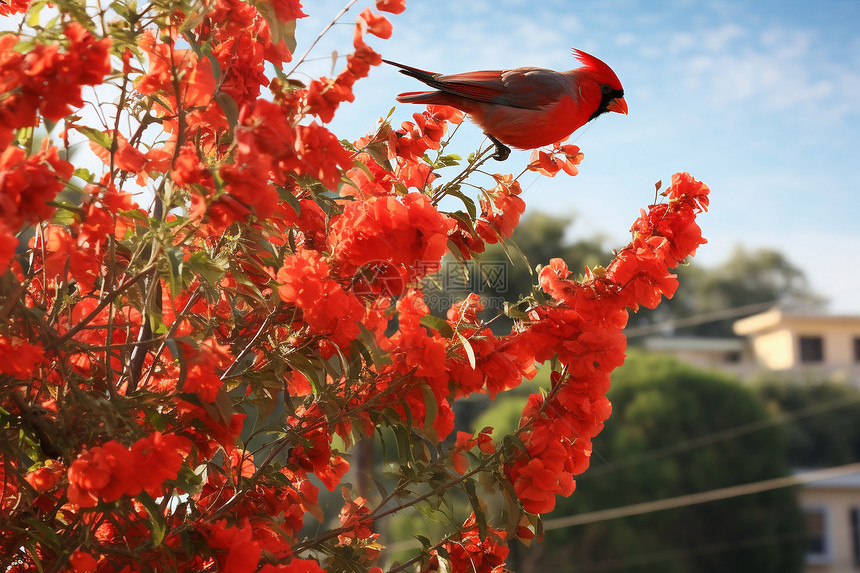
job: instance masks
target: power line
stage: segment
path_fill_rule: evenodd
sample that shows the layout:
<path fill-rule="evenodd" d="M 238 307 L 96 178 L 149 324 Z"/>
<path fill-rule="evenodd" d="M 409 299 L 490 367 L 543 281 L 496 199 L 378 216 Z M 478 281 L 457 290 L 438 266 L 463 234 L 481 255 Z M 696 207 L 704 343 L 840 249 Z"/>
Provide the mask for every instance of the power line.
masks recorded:
<path fill-rule="evenodd" d="M 702 555 L 710 555 L 742 550 L 769 545 L 774 545 L 795 542 L 808 536 L 805 530 L 791 533 L 740 539 L 717 543 L 701 544 L 685 548 L 676 548 L 624 557 L 603 559 L 594 561 L 577 563 L 577 570 L 586 572 L 605 571 L 625 567 L 644 565 Z"/>
<path fill-rule="evenodd" d="M 558 529 L 594 523 L 619 518 L 645 514 L 726 499 L 824 480 L 860 472 L 860 462 L 823 469 L 804 472 L 792 475 L 685 495 L 574 515 L 544 521 L 544 530 Z"/>
<path fill-rule="evenodd" d="M 786 302 L 777 299 L 768 301 L 727 308 L 698 314 L 686 317 L 668 319 L 657 323 L 634 327 L 626 328 L 624 332 L 628 339 L 661 332 L 668 329 L 675 329 L 713 322 L 750 314 L 760 311 L 768 310 L 776 306 L 785 309 L 799 308 L 808 306 L 816 301 L 801 300 Z"/>
<path fill-rule="evenodd" d="M 779 425 L 790 423 L 804 418 L 829 412 L 845 407 L 860 403 L 860 393 L 846 400 L 842 398 L 821 404 L 815 404 L 807 407 L 700 436 L 646 452 L 629 456 L 623 459 L 592 467 L 578 479 L 585 479 L 601 475 L 643 463 L 667 457 L 676 454 L 738 437 Z"/>

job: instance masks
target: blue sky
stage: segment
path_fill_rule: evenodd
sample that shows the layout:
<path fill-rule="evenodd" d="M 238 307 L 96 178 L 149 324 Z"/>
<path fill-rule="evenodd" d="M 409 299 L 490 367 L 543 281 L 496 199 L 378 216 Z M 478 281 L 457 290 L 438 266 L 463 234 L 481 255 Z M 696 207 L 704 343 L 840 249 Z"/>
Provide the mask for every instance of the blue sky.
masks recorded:
<path fill-rule="evenodd" d="M 831 311 L 860 313 L 860 90 L 860 3 L 855 0 L 824 0 L 813 5 L 792 1 L 633 1 L 407 0 L 407 12 L 390 18 L 395 28 L 391 40 L 369 40 L 386 58 L 445 73 L 535 65 L 565 70 L 577 66 L 569 50 L 571 46 L 593 53 L 613 67 L 624 86 L 631 115 L 607 114 L 573 136 L 585 155 L 579 176 L 548 179 L 529 174 L 524 180 L 528 209 L 575 215 L 574 236 L 606 235 L 612 247 L 627 243 L 629 224 L 653 197 L 653 183 L 685 170 L 712 187 L 712 210 L 700 220 L 709 244 L 700 249 L 697 264 L 714 265 L 725 259 L 736 246 L 777 248 L 806 271 L 815 289 L 832 300 Z M 384 66 L 356 86 L 356 102 L 342 107 L 333 125 L 339 136 L 354 139 L 373 129 L 377 119 L 395 105 L 394 95 L 417 88 L 415 82 Z M 310 17 L 299 22 L 299 54 L 346 2 L 317 0 L 304 3 Z M 336 26 L 321 42 L 311 57 L 350 52 L 351 25 Z M 469 124 L 461 129 L 453 147 L 463 156 L 483 140 L 479 129 Z M 527 152 L 515 152 L 497 171 L 518 173 L 528 160 Z M 314 75 L 331 75 L 331 62 L 312 61 L 300 69 Z M 417 106 L 398 105 L 394 121 L 408 120 Z M 366 3 L 360 1 L 341 21 L 349 25 Z"/>

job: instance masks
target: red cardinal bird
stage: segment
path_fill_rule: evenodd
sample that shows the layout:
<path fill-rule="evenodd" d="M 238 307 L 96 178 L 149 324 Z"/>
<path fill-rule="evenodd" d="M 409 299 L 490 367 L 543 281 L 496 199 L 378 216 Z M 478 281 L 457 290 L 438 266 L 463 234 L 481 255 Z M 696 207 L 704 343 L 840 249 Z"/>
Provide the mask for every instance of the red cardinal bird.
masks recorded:
<path fill-rule="evenodd" d="M 589 121 L 608 111 L 627 114 L 628 110 L 621 84 L 613 70 L 599 59 L 579 50 L 573 49 L 574 56 L 585 65 L 574 70 L 559 72 L 543 68 L 525 67 L 510 70 L 480 71 L 451 75 L 436 74 L 387 60 L 382 60 L 401 69 L 401 73 L 419 80 L 437 91 L 406 92 L 397 96 L 399 102 L 448 105 L 467 113 L 496 145 L 497 150 L 494 156 L 497 160 L 505 160 L 511 151 L 505 144 L 522 149 L 531 149 L 559 142 Z"/>

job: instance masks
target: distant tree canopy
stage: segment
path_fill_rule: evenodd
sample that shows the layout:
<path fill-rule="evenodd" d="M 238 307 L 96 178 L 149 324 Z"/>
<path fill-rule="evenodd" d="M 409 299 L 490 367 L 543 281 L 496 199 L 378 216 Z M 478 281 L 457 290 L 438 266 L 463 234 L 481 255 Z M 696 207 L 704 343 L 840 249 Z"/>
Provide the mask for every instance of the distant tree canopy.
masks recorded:
<path fill-rule="evenodd" d="M 566 237 L 567 230 L 575 223 L 573 217 L 559 217 L 537 212 L 525 217 L 506 244 L 488 244 L 486 251 L 476 258 L 476 262 L 468 265 L 472 275 L 466 279 L 458 276 L 462 271 L 461 266 L 453 263 L 443 268 L 444 281 L 440 286 L 447 296 L 455 300 L 462 299 L 471 291 L 481 295 L 487 306 L 486 317 L 493 317 L 501 310 L 492 303 L 496 300 L 515 300 L 530 293 L 536 280 L 535 265 L 539 262 L 545 263 L 554 258 L 562 258 L 574 273 L 583 272 L 586 265 L 607 264 L 611 258 L 611 251 L 600 237 L 586 238 L 569 241 Z M 510 324 L 498 319 L 492 326 L 502 330 Z"/>
<path fill-rule="evenodd" d="M 754 384 L 753 388 L 773 414 L 786 417 L 789 442 L 788 459 L 792 467 L 805 468 L 828 467 L 860 461 L 860 390 L 847 384 L 833 381 L 823 382 L 809 382 L 768 379 Z"/>
<path fill-rule="evenodd" d="M 664 449 L 769 417 L 765 406 L 746 388 L 724 376 L 695 369 L 668 358 L 631 353 L 626 364 L 615 372 L 609 396 L 613 404 L 613 413 L 594 445 L 591 468 L 577 480 L 580 494 L 562 502 L 549 519 L 700 492 L 787 475 L 787 438 L 783 427 L 778 425 L 736 438 L 670 453 Z M 547 532 L 547 542 L 530 549 L 519 547 L 512 569 L 522 573 L 552 569 L 558 573 L 596 571 L 694 573 L 722 572 L 789 573 L 802 570 L 805 543 L 803 522 L 793 490 L 784 489 Z M 477 425 L 509 425 L 513 410 L 502 402 L 475 421 Z"/>

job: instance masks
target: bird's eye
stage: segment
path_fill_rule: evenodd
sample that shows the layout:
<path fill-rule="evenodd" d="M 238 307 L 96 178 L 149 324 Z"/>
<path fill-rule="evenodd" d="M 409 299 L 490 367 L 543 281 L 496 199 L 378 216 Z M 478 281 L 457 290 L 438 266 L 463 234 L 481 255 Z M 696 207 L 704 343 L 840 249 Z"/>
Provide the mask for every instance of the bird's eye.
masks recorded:
<path fill-rule="evenodd" d="M 602 93 L 608 95 L 612 90 L 612 89 L 609 85 L 605 84 L 604 84 L 600 86 L 600 88 Z"/>

